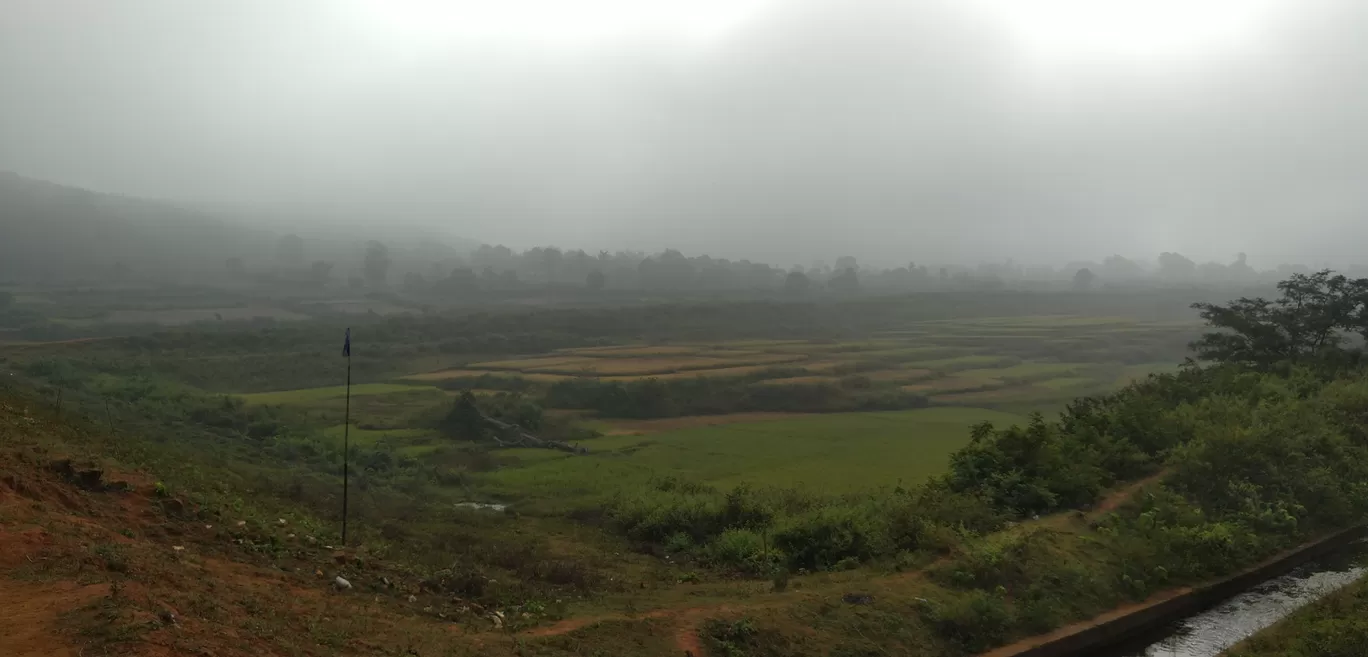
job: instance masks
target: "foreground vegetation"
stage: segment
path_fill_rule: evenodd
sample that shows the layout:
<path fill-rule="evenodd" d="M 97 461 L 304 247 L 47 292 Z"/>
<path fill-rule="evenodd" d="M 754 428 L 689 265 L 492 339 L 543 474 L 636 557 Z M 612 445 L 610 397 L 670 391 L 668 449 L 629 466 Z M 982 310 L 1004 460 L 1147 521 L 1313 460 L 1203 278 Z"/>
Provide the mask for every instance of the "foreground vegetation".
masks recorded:
<path fill-rule="evenodd" d="M 734 397 L 736 382 L 610 382 L 575 379 L 543 386 L 523 383 L 446 391 L 426 384 L 361 388 L 353 403 L 351 471 L 355 543 L 450 596 L 431 605 L 433 618 L 478 624 L 470 608 L 518 610 L 519 628 L 577 616 L 596 622 L 524 636 L 522 654 L 642 654 L 644 637 L 659 636 L 661 622 L 699 637 L 712 655 L 967 655 L 1044 632 L 1168 589 L 1229 573 L 1324 533 L 1358 522 L 1368 513 L 1368 375 L 1358 367 L 1358 347 L 1337 337 L 1356 330 L 1357 315 L 1334 311 L 1348 303 L 1327 278 L 1291 281 L 1324 293 L 1289 313 L 1204 308 L 1211 325 L 1247 342 L 1204 340 L 1201 355 L 1211 360 L 1072 402 L 1055 420 L 967 408 L 915 409 L 622 433 L 612 416 L 667 418 Z M 263 360 L 234 365 L 227 355 L 263 345 L 263 358 L 302 346 L 310 327 L 280 333 L 184 332 L 127 340 L 21 348 L 6 355 L 19 394 L 89 434 L 118 434 L 100 445 L 114 457 L 155 470 L 177 497 L 225 516 L 267 519 L 290 514 L 322 535 L 339 505 L 341 416 L 335 389 L 279 392 L 258 385 L 247 398 L 207 391 L 205 381 L 249 381 L 264 375 Z M 490 447 L 484 429 L 461 420 L 469 407 L 527 428 L 584 441 L 590 455 Z M 1067 372 L 1024 360 L 996 365 L 1026 378 Z M 396 322 L 393 344 L 439 327 L 434 320 Z M 461 502 L 512 502 L 512 513 L 488 513 Z M 161 358 L 163 346 L 194 354 L 194 366 Z M 466 366 L 527 368 L 486 354 Z M 749 390 L 803 385 L 742 380 Z M 855 400 L 882 387 L 845 387 Z M 882 339 L 867 334 L 834 341 L 836 345 Z M 274 556 L 268 536 L 250 541 Z M 377 359 L 374 372 L 401 366 Z M 1329 324 L 1329 333 L 1298 329 Z"/>

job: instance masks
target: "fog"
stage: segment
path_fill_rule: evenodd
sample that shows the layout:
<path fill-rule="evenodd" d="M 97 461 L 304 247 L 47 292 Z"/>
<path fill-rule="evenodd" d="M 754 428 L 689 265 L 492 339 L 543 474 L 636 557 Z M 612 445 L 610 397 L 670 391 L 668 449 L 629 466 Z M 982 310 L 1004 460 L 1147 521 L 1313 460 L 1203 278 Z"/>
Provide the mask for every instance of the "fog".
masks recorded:
<path fill-rule="evenodd" d="M 1154 3 L 1115 2 L 1114 9 L 1139 13 L 1090 26 L 1057 7 L 1083 4 L 1043 0 L 1035 16 L 989 0 L 586 3 L 512 2 L 501 13 L 475 2 L 369 1 L 0 0 L 0 169 L 73 186 L 170 201 L 254 220 L 382 232 L 396 226 L 421 227 L 517 248 L 664 249 L 790 265 L 849 254 L 874 263 L 997 261 L 1060 263 L 1117 253 L 1150 261 L 1162 250 L 1229 263 L 1241 251 L 1260 266 L 1362 262 L 1358 247 L 1368 238 L 1368 74 L 1368 4 L 1346 0 Z"/>

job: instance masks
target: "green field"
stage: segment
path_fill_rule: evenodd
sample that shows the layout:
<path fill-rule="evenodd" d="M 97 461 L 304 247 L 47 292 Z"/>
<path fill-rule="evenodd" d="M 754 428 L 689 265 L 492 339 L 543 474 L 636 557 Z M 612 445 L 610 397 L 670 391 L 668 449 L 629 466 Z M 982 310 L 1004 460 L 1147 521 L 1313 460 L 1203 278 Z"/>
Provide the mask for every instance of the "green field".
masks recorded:
<path fill-rule="evenodd" d="M 979 406 L 1016 412 L 1035 404 L 1042 410 L 1059 408 L 1075 395 L 1107 392 L 1153 372 L 1172 371 L 1185 353 L 1195 325 L 1183 322 L 1160 322 L 1108 316 L 1029 315 L 915 322 L 856 339 L 786 340 L 731 340 L 563 349 L 544 353 L 506 354 L 445 370 L 409 373 L 405 380 L 438 385 L 464 381 L 469 385 L 482 376 L 519 379 L 541 387 L 576 378 L 625 383 L 654 378 L 664 381 L 703 378 L 745 378 L 757 385 L 804 386 L 869 386 L 930 396 L 932 403 Z"/>
<path fill-rule="evenodd" d="M 612 436 L 589 441 L 590 457 L 535 450 L 508 451 L 522 463 L 482 476 L 479 487 L 503 499 L 551 506 L 581 502 L 638 486 L 653 478 L 671 476 L 727 488 L 736 485 L 799 487 L 816 492 L 841 493 L 922 481 L 945 470 L 950 453 L 968 443 L 970 425 L 986 420 L 1003 425 L 1024 422 L 1021 416 L 988 410 L 967 408 L 937 408 L 910 411 L 836 414 L 678 430 L 643 436 Z"/>

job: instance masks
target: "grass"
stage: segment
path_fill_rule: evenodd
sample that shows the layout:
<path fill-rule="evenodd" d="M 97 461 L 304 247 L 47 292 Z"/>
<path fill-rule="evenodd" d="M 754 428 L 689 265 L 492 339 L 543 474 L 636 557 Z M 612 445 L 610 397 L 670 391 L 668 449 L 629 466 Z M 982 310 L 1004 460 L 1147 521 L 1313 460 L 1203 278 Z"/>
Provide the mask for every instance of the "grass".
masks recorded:
<path fill-rule="evenodd" d="M 761 486 L 798 486 L 815 491 L 846 492 L 917 482 L 944 471 L 951 453 L 968 442 L 970 425 L 986 420 L 1001 424 L 1022 423 L 1020 416 L 988 410 L 964 408 L 935 408 L 910 411 L 838 414 L 684 429 L 645 436 L 608 436 L 591 441 L 589 458 L 537 450 L 511 450 L 510 455 L 521 459 L 523 464 L 483 475 L 478 484 L 499 497 L 552 506 L 590 502 L 642 484 L 654 477 L 674 476 L 724 487 L 746 484 Z"/>
<path fill-rule="evenodd" d="M 972 355 L 944 359 L 920 361 L 913 363 L 916 368 L 947 372 L 1003 366 L 1014 364 L 1011 359 L 1000 356 L 986 355 Z"/>
<path fill-rule="evenodd" d="M 248 404 L 273 405 L 305 405 L 333 399 L 344 398 L 347 390 L 345 385 L 273 392 L 244 394 L 240 395 Z M 351 385 L 351 393 L 353 397 L 412 392 L 416 390 L 432 390 L 426 386 L 380 383 Z"/>
<path fill-rule="evenodd" d="M 396 429 L 380 430 L 362 429 L 353 425 L 347 435 L 348 440 L 354 445 L 374 445 L 385 439 L 400 441 L 411 440 L 433 436 L 433 431 L 420 429 Z M 341 447 L 343 441 L 345 425 L 336 425 L 323 430 L 322 434 L 324 438 Z"/>
<path fill-rule="evenodd" d="M 1039 385 L 1052 390 L 1063 390 L 1084 387 L 1096 383 L 1096 380 L 1088 377 L 1062 377 L 1039 382 Z"/>

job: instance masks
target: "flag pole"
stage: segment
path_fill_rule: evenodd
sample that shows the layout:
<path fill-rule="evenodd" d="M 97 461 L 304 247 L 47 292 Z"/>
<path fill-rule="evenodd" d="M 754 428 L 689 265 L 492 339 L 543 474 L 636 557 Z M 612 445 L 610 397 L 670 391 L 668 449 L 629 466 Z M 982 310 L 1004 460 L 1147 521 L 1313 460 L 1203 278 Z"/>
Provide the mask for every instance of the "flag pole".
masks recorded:
<path fill-rule="evenodd" d="M 350 328 L 347 328 L 344 346 L 344 355 L 347 361 L 346 390 L 346 396 L 344 418 L 344 474 L 342 521 L 342 544 L 344 548 L 347 543 L 347 534 L 349 479 L 349 443 L 350 409 L 351 365 L 351 353 Z"/>

